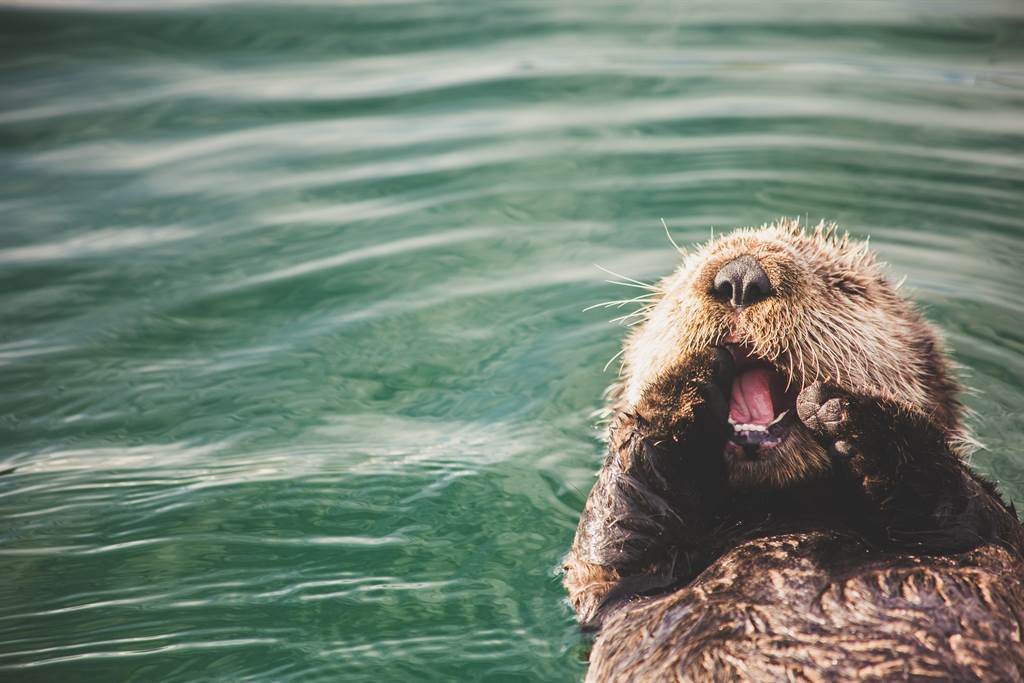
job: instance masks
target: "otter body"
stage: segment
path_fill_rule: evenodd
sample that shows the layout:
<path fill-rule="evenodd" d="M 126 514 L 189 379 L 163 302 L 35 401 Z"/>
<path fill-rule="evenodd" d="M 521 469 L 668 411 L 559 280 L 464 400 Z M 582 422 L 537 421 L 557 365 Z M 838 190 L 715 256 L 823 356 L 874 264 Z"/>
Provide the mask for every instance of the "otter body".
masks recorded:
<path fill-rule="evenodd" d="M 593 650 L 589 681 L 658 681 L 669 680 L 760 681 L 1024 680 L 1021 625 L 1024 614 L 1024 588 L 1019 561 L 1007 550 L 991 545 L 949 557 L 887 554 L 855 538 L 823 531 L 772 536 L 748 541 L 725 553 L 688 586 L 658 598 L 641 599 L 608 617 Z"/>
<path fill-rule="evenodd" d="M 807 233 L 791 221 L 731 234 L 700 249 L 658 287 L 656 299 L 626 345 L 621 382 L 612 393 L 609 453 L 587 502 L 565 568 L 565 583 L 582 624 L 597 632 L 588 680 L 1024 680 L 1024 589 L 1024 528 L 993 486 L 965 465 L 958 389 L 936 333 L 888 282 L 865 247 L 838 237 L 829 225 Z"/>

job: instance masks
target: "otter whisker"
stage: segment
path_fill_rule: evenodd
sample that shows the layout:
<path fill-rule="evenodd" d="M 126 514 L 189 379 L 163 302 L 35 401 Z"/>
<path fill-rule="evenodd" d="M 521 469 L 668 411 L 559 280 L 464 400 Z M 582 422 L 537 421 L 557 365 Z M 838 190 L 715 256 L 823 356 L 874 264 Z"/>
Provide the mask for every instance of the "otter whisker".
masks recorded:
<path fill-rule="evenodd" d="M 644 316 L 648 312 L 648 308 L 643 308 L 628 314 L 611 319 L 609 322 L 614 324 L 618 323 L 623 322 L 633 317 Z"/>
<path fill-rule="evenodd" d="M 606 372 L 609 366 L 627 350 L 623 348 L 616 353 L 604 366 L 602 372 Z"/>
<path fill-rule="evenodd" d="M 660 287 L 656 285 L 648 283 L 645 283 L 634 278 L 629 277 L 615 272 L 598 264 L 595 263 L 594 266 L 606 273 L 613 276 L 633 283 L 646 288 L 652 291 L 661 291 Z"/>
<path fill-rule="evenodd" d="M 840 359 L 831 345 L 821 341 L 829 338 L 828 327 L 819 319 L 813 318 L 809 321 L 813 326 L 817 332 L 816 336 L 818 340 L 815 348 L 820 348 L 826 357 L 826 361 L 830 364 L 835 371 L 835 381 L 838 385 L 842 383 L 840 368 Z"/>
<path fill-rule="evenodd" d="M 667 237 L 670 242 L 675 249 L 680 253 L 685 255 L 686 251 L 678 246 L 675 242 L 671 235 L 669 228 L 664 218 L 663 217 L 660 219 L 663 226 Z"/>
<path fill-rule="evenodd" d="M 584 308 L 582 312 L 586 312 L 598 308 L 606 308 L 615 307 L 620 308 L 631 303 L 645 303 L 650 301 L 649 296 L 634 297 L 636 298 L 609 301 L 605 302 L 601 302 Z"/>
<path fill-rule="evenodd" d="M 633 287 L 650 291 L 657 292 L 657 290 L 647 285 L 642 285 L 629 282 L 623 282 L 612 280 L 605 280 L 606 283 L 613 284 L 623 286 Z"/>
<path fill-rule="evenodd" d="M 793 385 L 794 375 L 794 370 L 793 366 L 792 355 L 787 351 L 786 355 L 788 360 L 787 365 L 787 378 L 786 391 L 788 392 Z"/>
<path fill-rule="evenodd" d="M 794 348 L 796 349 L 797 362 L 799 365 L 800 370 L 800 374 L 803 379 L 804 383 L 809 383 L 809 379 L 805 368 L 805 364 L 802 348 L 798 345 Z M 812 380 L 817 378 L 815 374 L 815 376 Z"/>

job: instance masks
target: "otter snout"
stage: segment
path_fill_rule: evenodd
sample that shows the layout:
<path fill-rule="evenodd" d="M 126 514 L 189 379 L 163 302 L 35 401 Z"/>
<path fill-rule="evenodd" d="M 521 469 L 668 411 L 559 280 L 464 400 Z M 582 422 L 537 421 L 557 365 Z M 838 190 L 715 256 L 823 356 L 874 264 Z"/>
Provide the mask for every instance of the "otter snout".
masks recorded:
<path fill-rule="evenodd" d="M 757 260 L 752 255 L 743 255 L 731 261 L 722 267 L 714 277 L 712 296 L 723 303 L 729 302 L 734 308 L 742 308 L 774 295 L 775 292 L 766 273 Z"/>

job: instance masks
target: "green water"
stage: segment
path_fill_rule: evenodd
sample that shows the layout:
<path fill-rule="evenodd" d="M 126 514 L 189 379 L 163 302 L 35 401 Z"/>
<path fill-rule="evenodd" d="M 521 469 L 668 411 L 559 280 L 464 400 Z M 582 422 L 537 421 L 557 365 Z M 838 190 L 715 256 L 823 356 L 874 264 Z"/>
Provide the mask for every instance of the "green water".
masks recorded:
<path fill-rule="evenodd" d="M 0 478 L 0 679 L 15 681 L 573 681 L 583 677 L 583 647 L 556 575 L 601 454 L 593 414 L 615 369 L 601 372 L 625 332 L 588 305 L 624 295 L 593 263 L 644 281 L 666 274 L 676 262 L 659 220 L 664 216 L 679 244 L 705 240 L 711 230 L 794 215 L 835 220 L 872 243 L 944 331 L 974 393 L 977 464 L 1024 502 L 1024 328 L 1024 6 L 1017 2 L 686 3 L 682 2 L 312 2 L 296 4 L 60 0 L 0 5 L 0 468 L 17 468 Z"/>

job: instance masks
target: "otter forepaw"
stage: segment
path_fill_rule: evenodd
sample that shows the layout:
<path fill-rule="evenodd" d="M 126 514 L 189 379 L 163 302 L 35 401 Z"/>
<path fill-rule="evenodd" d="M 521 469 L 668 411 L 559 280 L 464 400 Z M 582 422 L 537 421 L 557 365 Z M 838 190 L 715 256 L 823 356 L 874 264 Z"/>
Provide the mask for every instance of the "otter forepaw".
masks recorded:
<path fill-rule="evenodd" d="M 876 457 L 880 451 L 876 442 L 869 440 L 871 434 L 877 430 L 878 419 L 882 419 L 877 410 L 872 410 L 872 403 L 859 398 L 839 388 L 816 381 L 803 389 L 798 396 L 796 402 L 797 413 L 800 419 L 827 450 L 839 468 L 861 484 L 870 495 L 875 491 L 880 468 L 884 467 L 883 460 Z"/>
<path fill-rule="evenodd" d="M 803 423 L 814 432 L 829 436 L 837 436 L 846 432 L 850 425 L 850 396 L 846 392 L 818 381 L 816 381 L 801 390 L 796 400 L 797 413 Z"/>
<path fill-rule="evenodd" d="M 735 370 L 731 353 L 720 347 L 711 347 L 695 355 L 661 376 L 645 392 L 637 407 L 637 413 L 649 423 L 670 432 L 683 423 L 693 424 L 694 419 L 700 420 L 709 413 L 718 421 L 725 425 L 729 407 L 729 393 Z"/>
<path fill-rule="evenodd" d="M 856 428 L 854 416 L 856 403 L 853 397 L 841 389 L 816 381 L 801 390 L 796 400 L 796 410 L 801 421 L 835 454 L 846 456 L 852 455 L 854 448 L 852 440 L 855 436 Z"/>
<path fill-rule="evenodd" d="M 702 360 L 706 368 L 704 380 L 701 384 L 700 393 L 707 408 L 715 418 L 724 422 L 728 418 L 731 387 L 736 370 L 732 354 L 726 349 L 722 347 L 712 347 L 707 351 Z"/>

